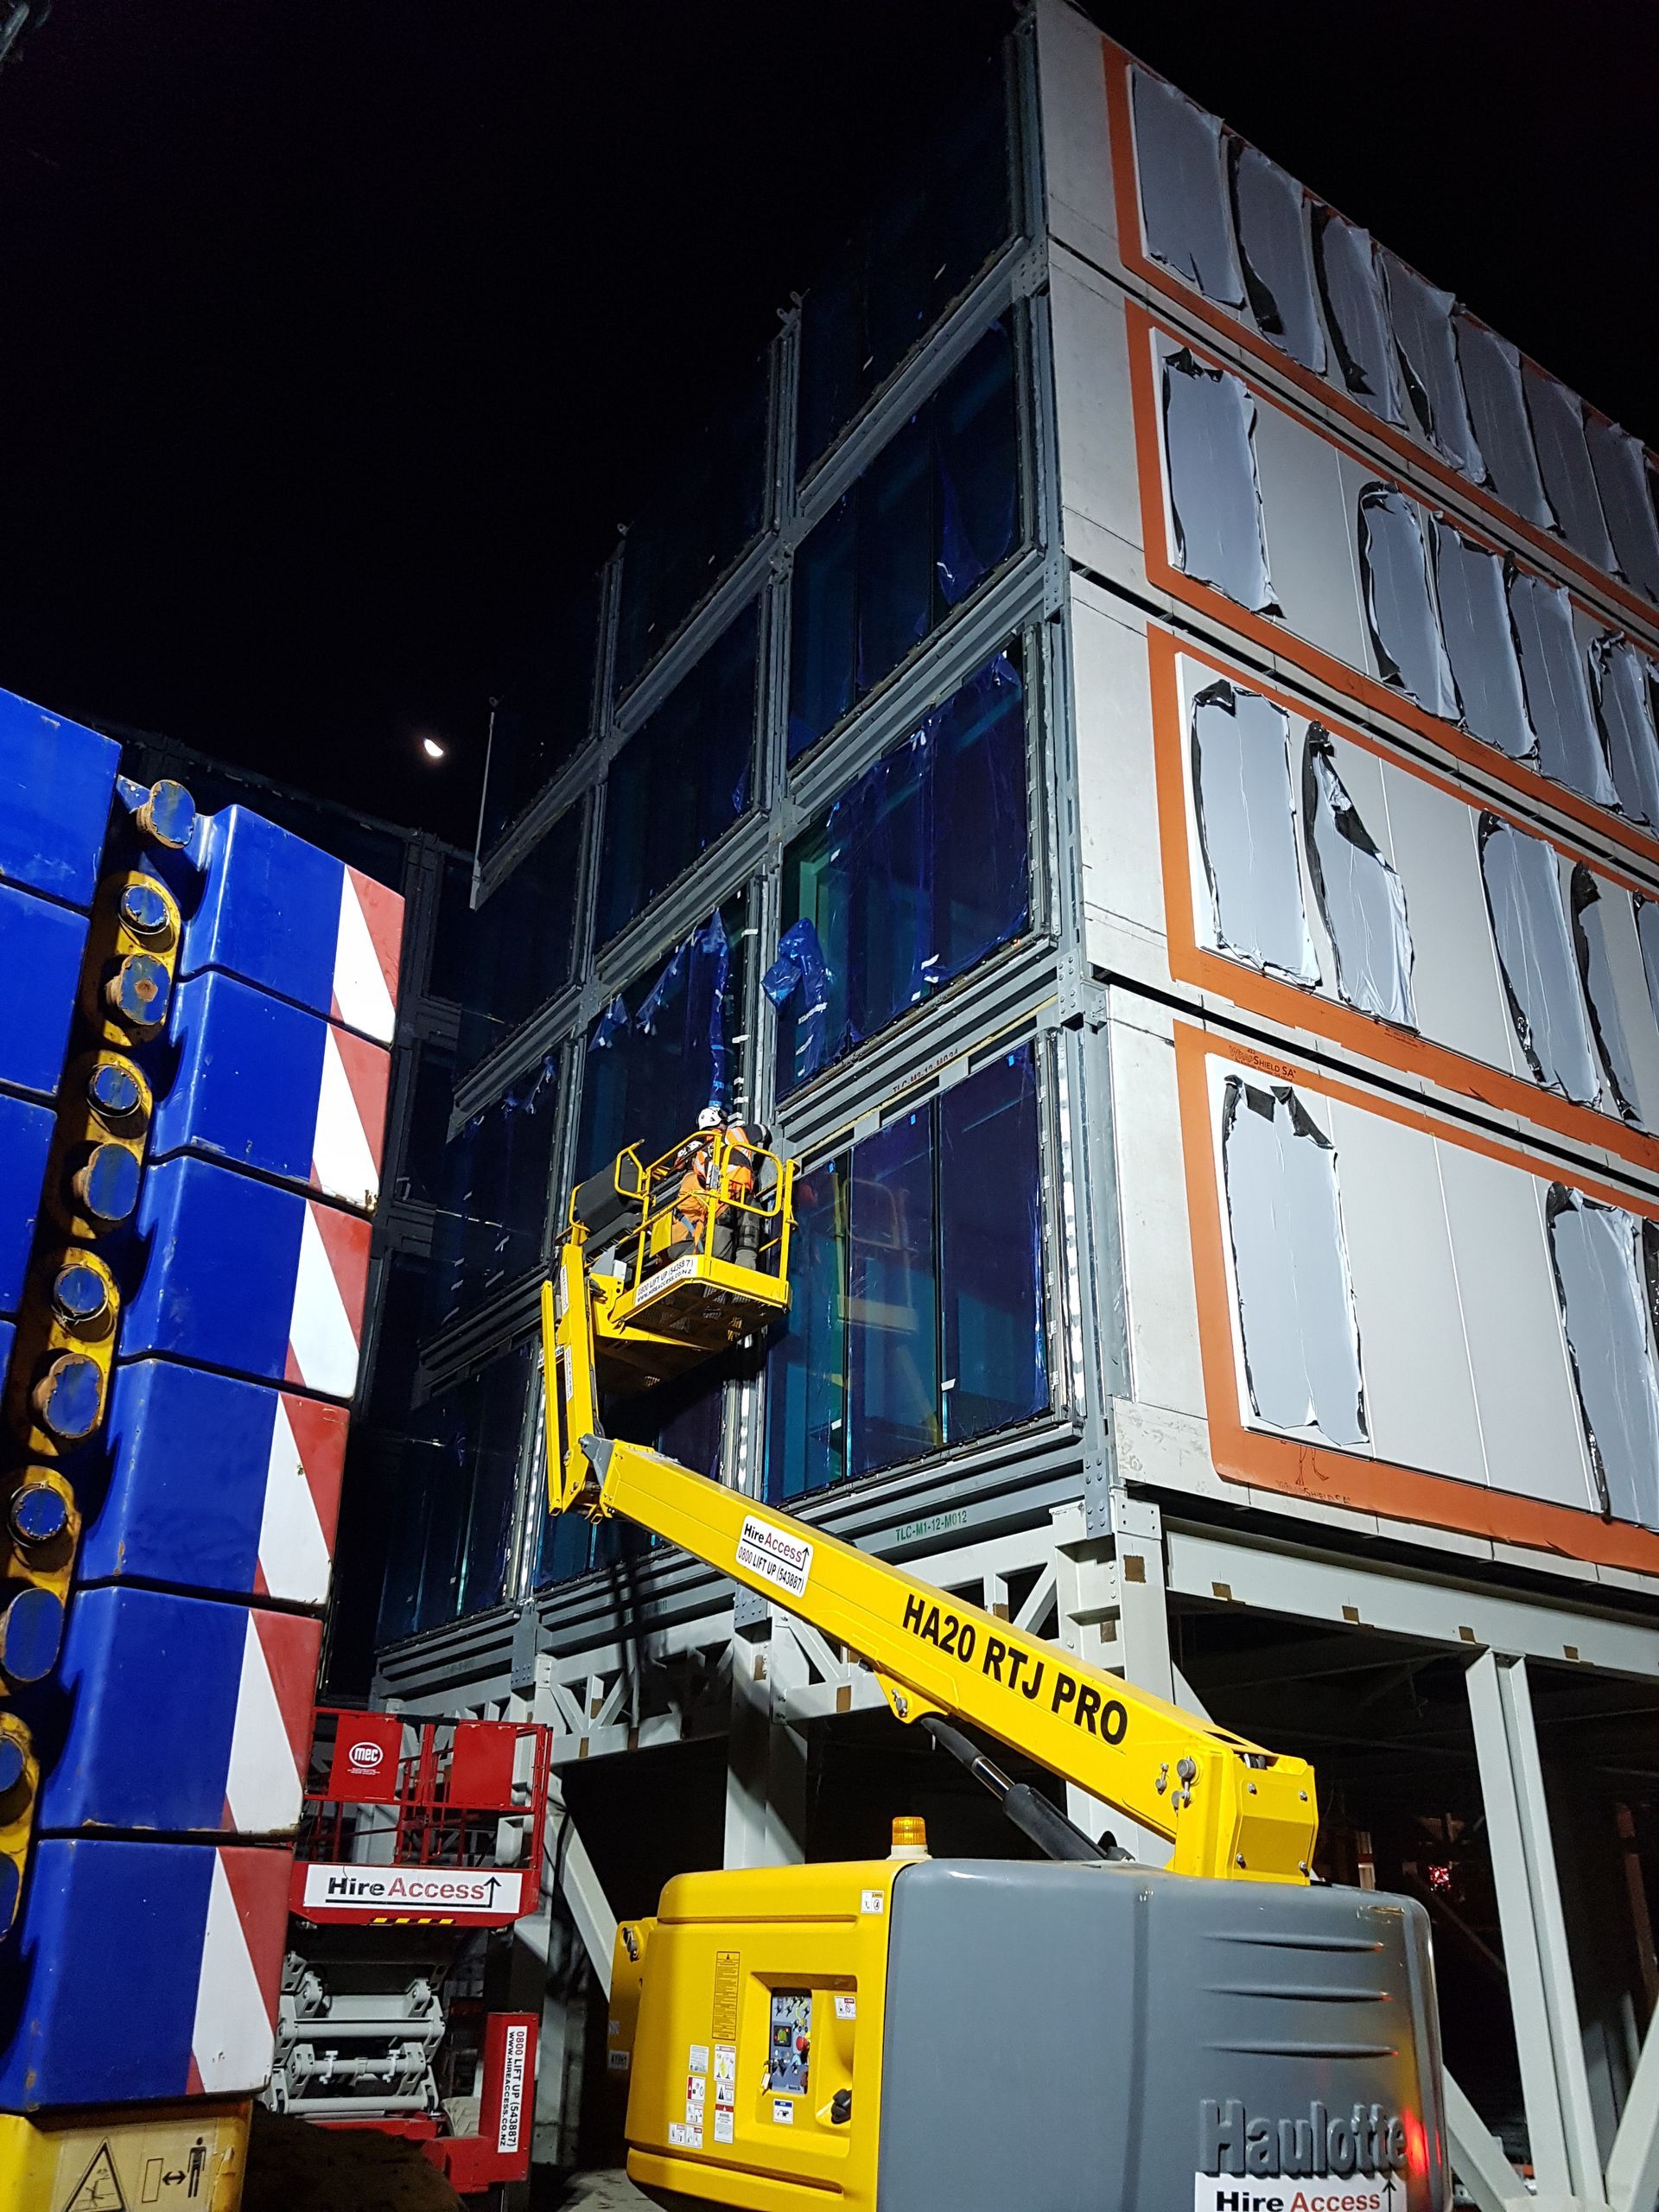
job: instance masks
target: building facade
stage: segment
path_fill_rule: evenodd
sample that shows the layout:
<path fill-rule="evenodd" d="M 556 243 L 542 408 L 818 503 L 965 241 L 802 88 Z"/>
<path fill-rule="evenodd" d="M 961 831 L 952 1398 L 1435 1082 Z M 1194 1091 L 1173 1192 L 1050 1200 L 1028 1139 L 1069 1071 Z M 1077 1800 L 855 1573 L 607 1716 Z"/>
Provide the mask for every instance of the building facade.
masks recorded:
<path fill-rule="evenodd" d="M 791 313 L 755 374 L 498 710 L 474 880 L 470 977 L 423 1300 L 410 1447 L 378 1624 L 379 1694 L 416 1711 L 526 1710 L 550 1723 L 573 1825 L 557 1861 L 575 1929 L 643 1909 L 675 1868 L 878 1848 L 889 1812 L 925 1809 L 948 1848 L 1001 1848 L 843 1654 L 676 1554 L 543 1515 L 535 1301 L 569 1186 L 631 1141 L 660 1152 L 713 1096 L 762 1116 L 803 1164 L 789 1326 L 724 1370 L 618 1413 L 643 1439 L 1319 1769 L 1325 1875 L 1419 1894 L 1433 1914 L 1457 2168 L 1484 2212 L 1523 2193 L 1640 2208 L 1652 2202 L 1659 2096 L 1651 1899 L 1659 1874 L 1659 533 L 1650 461 L 1636 442 L 1061 3 L 1040 0 L 902 189 Z M 568 2156 L 571 2090 L 553 2069 L 541 2092 L 546 2154 Z"/>

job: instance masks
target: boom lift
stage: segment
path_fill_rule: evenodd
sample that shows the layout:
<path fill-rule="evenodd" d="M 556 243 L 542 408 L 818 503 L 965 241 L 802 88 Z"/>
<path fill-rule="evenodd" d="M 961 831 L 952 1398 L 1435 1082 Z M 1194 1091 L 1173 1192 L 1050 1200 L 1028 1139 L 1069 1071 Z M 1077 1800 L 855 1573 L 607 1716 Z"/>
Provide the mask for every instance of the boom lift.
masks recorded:
<path fill-rule="evenodd" d="M 1428 1923 L 1412 1900 L 1313 1884 L 1318 1806 L 1311 1767 L 1255 1746 L 809 1525 L 601 1429 L 601 1395 L 645 1388 L 786 1313 L 792 1162 L 715 1135 L 643 1166 L 633 1150 L 578 1191 L 543 1310 L 550 1510 L 626 1517 L 810 1624 L 872 1669 L 892 1712 L 963 1760 L 1054 1864 L 930 1859 L 919 1822 L 897 1821 L 891 1859 L 680 1875 L 664 1888 L 656 1918 L 620 1927 L 612 1978 L 612 2036 L 630 2065 L 628 2173 L 655 2201 L 683 2212 L 719 2205 L 763 2212 L 831 2203 L 861 2212 L 1440 2212 L 1449 2196 Z M 1011 1784 L 957 1723 L 996 1738 L 1171 1842 L 1169 1870 L 1154 1872 L 1085 1835 L 1029 1785 Z M 689 1221 L 675 1209 L 690 1147 L 707 1141 L 709 1205 Z M 757 1170 L 740 1190 L 730 1169 L 740 1155 Z"/>

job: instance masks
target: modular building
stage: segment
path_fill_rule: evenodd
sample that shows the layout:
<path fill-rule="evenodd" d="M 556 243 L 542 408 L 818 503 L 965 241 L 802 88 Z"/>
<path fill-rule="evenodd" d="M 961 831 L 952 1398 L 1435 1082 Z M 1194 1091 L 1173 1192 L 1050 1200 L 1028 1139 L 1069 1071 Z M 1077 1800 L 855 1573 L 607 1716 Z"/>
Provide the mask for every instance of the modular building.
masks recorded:
<path fill-rule="evenodd" d="M 1456 2166 L 1484 2212 L 1522 2194 L 1644 2208 L 1656 2177 L 1659 1709 L 1659 533 L 1650 456 L 1506 340 L 1057 0 L 1040 0 L 901 188 L 791 311 L 748 383 L 538 650 L 496 717 L 473 890 L 474 1013 L 461 1021 L 404 1467 L 378 1624 L 379 1694 L 412 1711 L 521 1713 L 550 1723 L 569 1821 L 552 1868 L 578 1932 L 642 1910 L 677 1868 L 879 1850 L 889 1813 L 924 1811 L 944 1848 L 1005 1848 L 844 1654 L 677 1554 L 543 1512 L 536 1296 L 572 1186 L 629 1144 L 663 1152 L 712 1098 L 766 1121 L 801 1165 L 789 1325 L 716 1371 L 616 1409 L 617 1427 L 1274 1747 L 1311 1758 L 1321 1780 L 1323 1875 L 1420 1895 L 1433 1915 Z M 542 2154 L 569 2157 L 574 2097 L 555 2065 L 541 2088 Z M 566 1974 L 548 2004 L 574 2071 L 582 2041 Z M 586 2016 L 588 2073 L 604 2080 L 603 2004 Z M 1103 1808 L 1071 1813 L 1150 1852 Z"/>

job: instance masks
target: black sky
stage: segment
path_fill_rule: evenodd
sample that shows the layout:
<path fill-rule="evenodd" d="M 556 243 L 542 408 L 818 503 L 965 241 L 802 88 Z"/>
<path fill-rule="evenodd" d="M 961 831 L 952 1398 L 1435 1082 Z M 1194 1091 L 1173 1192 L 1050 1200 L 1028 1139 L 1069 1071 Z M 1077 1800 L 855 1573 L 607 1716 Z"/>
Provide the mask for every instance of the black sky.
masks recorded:
<path fill-rule="evenodd" d="M 1012 0 L 59 0 L 0 81 L 0 683 L 59 708 L 151 728 L 361 806 L 470 842 L 488 697 L 538 612 L 595 567 L 660 466 L 776 328 L 776 309 L 834 249 L 929 109 L 1013 21 Z M 1096 19 L 1602 406 L 1659 442 L 1653 265 L 1659 198 L 1650 109 L 1659 75 L 1659 10 L 1648 0 L 1527 10 L 1492 0 L 1402 0 L 1362 10 L 1195 0 L 1098 0 Z M 423 768 L 415 741 L 429 727 L 453 746 L 442 769 Z"/>

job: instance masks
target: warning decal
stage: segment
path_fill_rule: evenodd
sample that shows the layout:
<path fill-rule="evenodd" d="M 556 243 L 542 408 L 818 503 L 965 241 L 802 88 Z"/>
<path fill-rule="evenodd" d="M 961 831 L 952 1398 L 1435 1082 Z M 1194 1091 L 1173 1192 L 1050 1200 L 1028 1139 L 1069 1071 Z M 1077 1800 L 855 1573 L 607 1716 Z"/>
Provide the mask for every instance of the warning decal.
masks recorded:
<path fill-rule="evenodd" d="M 738 2031 L 741 1953 L 733 1949 L 715 1953 L 712 2036 L 714 2044 L 735 2045 Z"/>
<path fill-rule="evenodd" d="M 61 2212 L 126 2212 L 126 2201 L 116 2173 L 107 2140 L 99 2146 L 84 2176 L 64 2204 Z"/>

